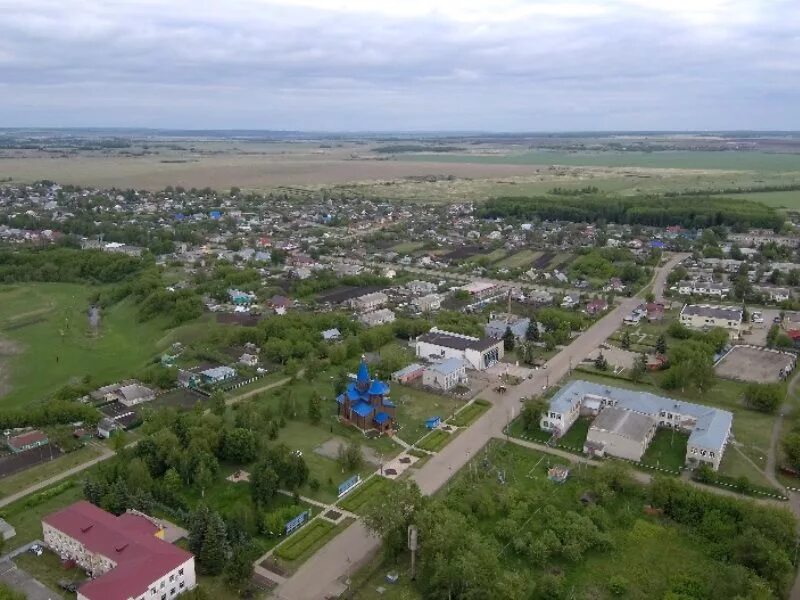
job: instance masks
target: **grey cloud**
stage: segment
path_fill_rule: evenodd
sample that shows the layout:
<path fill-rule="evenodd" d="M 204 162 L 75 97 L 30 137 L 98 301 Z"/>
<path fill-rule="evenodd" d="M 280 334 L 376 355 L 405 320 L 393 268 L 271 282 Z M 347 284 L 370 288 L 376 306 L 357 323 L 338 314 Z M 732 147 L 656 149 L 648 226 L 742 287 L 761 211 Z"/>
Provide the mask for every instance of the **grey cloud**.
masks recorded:
<path fill-rule="evenodd" d="M 724 9 L 716 21 L 695 23 L 680 13 L 652 9 L 627 0 L 596 2 L 598 10 L 571 10 L 566 17 L 547 12 L 519 20 L 478 22 L 460 18 L 458 3 L 446 4 L 435 13 L 400 16 L 361 10 L 328 10 L 282 2 L 235 0 L 215 8 L 188 2 L 57 3 L 41 0 L 0 1 L 0 125 L 132 125 L 214 127 L 417 129 L 799 128 L 797 66 L 800 62 L 800 9 L 794 1 L 751 0 L 750 10 L 726 21 Z"/>

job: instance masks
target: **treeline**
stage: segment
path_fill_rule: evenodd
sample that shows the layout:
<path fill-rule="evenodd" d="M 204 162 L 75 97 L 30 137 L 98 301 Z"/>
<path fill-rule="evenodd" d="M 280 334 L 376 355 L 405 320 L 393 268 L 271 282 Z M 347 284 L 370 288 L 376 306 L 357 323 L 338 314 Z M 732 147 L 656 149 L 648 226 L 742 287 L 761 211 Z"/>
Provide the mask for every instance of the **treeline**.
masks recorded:
<path fill-rule="evenodd" d="M 699 490 L 668 478 L 662 478 L 655 481 L 649 490 L 653 506 L 662 509 L 667 517 L 680 524 L 691 528 L 702 540 L 711 545 L 715 557 L 733 566 L 746 569 L 768 583 L 776 597 L 785 597 L 790 588 L 794 570 L 793 558 L 798 542 L 794 520 L 789 511 L 765 507 Z"/>
<path fill-rule="evenodd" d="M 394 144 L 390 145 L 380 146 L 373 149 L 374 152 L 384 154 L 408 153 L 413 152 L 427 152 L 436 153 L 459 152 L 464 152 L 466 148 L 454 146 L 432 146 L 417 144 Z"/>
<path fill-rule="evenodd" d="M 510 218 L 522 220 L 535 219 L 578 222 L 595 222 L 599 220 L 623 224 L 636 224 L 659 227 L 678 225 L 688 228 L 706 228 L 719 225 L 725 225 L 739 230 L 755 227 L 779 230 L 783 220 L 774 209 L 756 202 L 713 197 L 635 197 L 587 196 L 583 195 L 579 197 L 503 197 L 491 199 L 478 210 L 478 216 L 485 219 Z"/>
<path fill-rule="evenodd" d="M 663 196 L 670 197 L 699 196 L 721 195 L 751 193 L 792 191 L 800 191 L 800 182 L 793 184 L 774 185 L 756 186 L 742 186 L 727 188 L 705 190 L 695 189 L 665 192 Z"/>
<path fill-rule="evenodd" d="M 110 253 L 97 250 L 80 250 L 56 247 L 0 250 L 0 283 L 33 282 L 94 283 L 117 283 L 140 273 L 148 263 L 142 259 L 116 253 Z"/>
<path fill-rule="evenodd" d="M 41 427 L 81 422 L 94 425 L 100 420 L 100 414 L 93 406 L 67 400 L 56 399 L 40 404 L 35 404 L 16 409 L 5 409 L 0 412 L 0 430 L 26 427 Z"/>

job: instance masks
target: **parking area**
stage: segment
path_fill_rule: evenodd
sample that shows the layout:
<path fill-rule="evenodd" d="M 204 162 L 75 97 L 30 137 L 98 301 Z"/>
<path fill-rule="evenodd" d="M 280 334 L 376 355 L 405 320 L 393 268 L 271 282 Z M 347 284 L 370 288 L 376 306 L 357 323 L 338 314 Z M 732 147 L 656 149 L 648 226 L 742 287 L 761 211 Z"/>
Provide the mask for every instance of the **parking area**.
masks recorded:
<path fill-rule="evenodd" d="M 748 344 L 752 344 L 758 346 L 766 346 L 766 339 L 769 328 L 773 325 L 774 319 L 779 318 L 780 311 L 777 309 L 765 309 L 756 311 L 761 313 L 764 322 L 758 323 L 752 322 L 744 326 L 743 340 Z"/>
<path fill-rule="evenodd" d="M 46 587 L 41 583 L 26 572 L 18 568 L 14 563 L 10 561 L 0 562 L 0 580 L 12 588 L 22 592 L 25 596 L 27 600 L 54 600 L 63 598 L 64 597 Z"/>
<path fill-rule="evenodd" d="M 791 354 L 753 346 L 735 346 L 716 364 L 715 371 L 719 377 L 757 383 L 770 383 L 779 381 L 787 372 L 794 369 L 795 357 Z"/>

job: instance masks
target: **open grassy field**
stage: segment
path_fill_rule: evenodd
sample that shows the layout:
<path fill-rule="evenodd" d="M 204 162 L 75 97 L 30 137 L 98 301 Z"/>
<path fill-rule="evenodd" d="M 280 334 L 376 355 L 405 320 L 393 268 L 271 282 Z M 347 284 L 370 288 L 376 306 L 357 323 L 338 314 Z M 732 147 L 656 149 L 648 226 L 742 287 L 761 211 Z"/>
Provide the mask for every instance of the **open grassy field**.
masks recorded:
<path fill-rule="evenodd" d="M 394 383 L 391 392 L 391 398 L 397 405 L 397 419 L 401 426 L 399 437 L 409 444 L 413 444 L 428 432 L 424 422 L 429 418 L 438 416 L 444 421 L 464 405 L 464 401 L 449 396 L 430 393 L 419 389 Z"/>
<path fill-rule="evenodd" d="M 485 400 L 479 398 L 463 409 L 454 417 L 448 421 L 451 424 L 458 427 L 467 427 L 477 420 L 481 416 L 491 407 L 491 403 Z"/>
<path fill-rule="evenodd" d="M 83 499 L 82 476 L 76 476 L 47 488 L 25 498 L 16 501 L 0 510 L 0 516 L 9 522 L 16 530 L 16 536 L 11 540 L 15 548 L 42 537 L 41 519 L 45 516 L 79 500 Z M 54 490 L 54 494 L 50 496 L 47 490 Z M 45 498 L 39 502 L 37 498 Z M 64 482 L 72 482 L 71 485 Z"/>
<path fill-rule="evenodd" d="M 756 201 L 764 204 L 778 208 L 783 208 L 795 210 L 800 209 L 800 191 L 780 191 L 778 192 L 758 192 L 739 194 L 731 197 Z"/>
<path fill-rule="evenodd" d="M 0 344 L 4 342 L 5 352 L 0 351 L 0 371 L 8 370 L 9 375 L 5 385 L 0 380 L 0 406 L 18 406 L 46 397 L 62 386 L 88 376 L 99 382 L 110 382 L 131 375 L 144 366 L 160 347 L 159 343 L 169 342 L 163 323 L 157 320 L 142 323 L 137 320 L 135 308 L 131 302 L 124 301 L 103 312 L 98 332 L 91 331 L 87 317 L 90 297 L 94 291 L 92 287 L 69 284 L 27 284 L 0 287 Z"/>

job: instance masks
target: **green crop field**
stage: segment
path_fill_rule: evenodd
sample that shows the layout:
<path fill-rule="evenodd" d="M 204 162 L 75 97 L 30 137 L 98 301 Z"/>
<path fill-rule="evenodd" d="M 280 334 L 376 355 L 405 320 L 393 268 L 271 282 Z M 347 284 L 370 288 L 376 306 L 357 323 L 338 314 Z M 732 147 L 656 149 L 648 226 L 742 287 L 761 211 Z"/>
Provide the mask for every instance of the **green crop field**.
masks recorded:
<path fill-rule="evenodd" d="M 797 171 L 800 167 L 800 159 L 796 155 L 759 152 L 672 151 L 650 152 L 587 151 L 583 152 L 544 151 L 486 155 L 474 154 L 441 154 L 434 158 L 427 154 L 407 155 L 398 156 L 396 160 L 409 161 L 432 161 L 446 163 L 507 164 L 514 165 L 550 165 L 657 168 L 771 171 Z"/>
<path fill-rule="evenodd" d="M 136 310 L 131 302 L 125 301 L 103 312 L 97 332 L 90 329 L 88 318 L 89 300 L 96 288 L 70 284 L 28 284 L 0 287 L 0 406 L 17 406 L 45 398 L 67 383 L 79 381 L 87 376 L 102 383 L 133 375 L 157 352 L 160 340 L 165 337 L 165 327 L 157 320 L 141 323 L 136 319 Z M 3 381 L 4 368 L 9 374 Z"/>
<path fill-rule="evenodd" d="M 776 192 L 756 192 L 733 195 L 730 197 L 756 201 L 773 207 L 791 209 L 796 210 L 800 209 L 800 191 L 780 191 Z"/>

